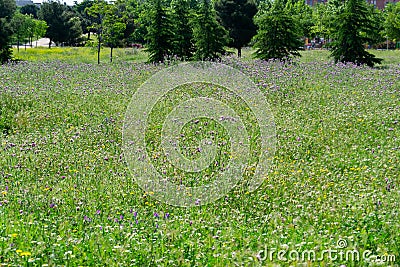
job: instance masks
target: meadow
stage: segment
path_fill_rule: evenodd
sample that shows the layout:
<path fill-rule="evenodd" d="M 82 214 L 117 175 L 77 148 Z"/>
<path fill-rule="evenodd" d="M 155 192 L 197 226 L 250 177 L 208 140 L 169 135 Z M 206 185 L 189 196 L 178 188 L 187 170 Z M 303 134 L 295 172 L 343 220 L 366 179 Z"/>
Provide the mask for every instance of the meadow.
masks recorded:
<path fill-rule="evenodd" d="M 49 50 L 42 48 L 13 53 L 20 62 L 0 66 L 0 176 L 0 266 L 399 266 L 400 259 L 400 51 L 373 51 L 385 60 L 383 65 L 372 68 L 332 63 L 326 51 L 302 51 L 303 57 L 289 64 L 251 59 L 250 50 L 245 50 L 243 60 L 233 56 L 225 57 L 222 62 L 239 70 L 250 77 L 264 93 L 275 119 L 277 143 L 273 166 L 260 188 L 251 193 L 240 185 L 214 203 L 188 208 L 173 207 L 155 200 L 150 192 L 145 192 L 136 184 L 127 167 L 122 150 L 122 130 L 126 109 L 137 88 L 153 74 L 168 66 L 146 64 L 146 55 L 141 51 L 116 50 L 113 64 L 108 63 L 107 52 L 103 51 L 102 64 L 96 65 L 96 56 L 92 50 L 74 48 Z M 217 130 L 217 138 L 224 139 L 226 134 L 215 123 L 201 122 L 202 127 L 184 129 L 183 142 L 188 149 L 188 157 L 194 156 L 195 136 Z M 157 108 L 152 115 L 152 130 L 148 134 L 149 145 L 148 150 L 157 166 L 162 168 L 163 162 L 157 143 L 163 108 Z M 372 257 L 349 260 L 336 254 L 334 259 L 323 253 L 327 250 L 368 252 L 381 258 Z M 266 257 L 272 251 L 315 251 L 318 259 L 306 260 L 286 254 L 284 258 Z M 190 95 L 190 88 L 180 88 L 172 98 L 178 102 L 180 93 Z M 246 115 L 246 108 L 238 106 L 239 114 Z M 229 157 L 220 156 L 220 161 L 228 161 Z M 218 168 L 207 170 L 211 176 Z"/>

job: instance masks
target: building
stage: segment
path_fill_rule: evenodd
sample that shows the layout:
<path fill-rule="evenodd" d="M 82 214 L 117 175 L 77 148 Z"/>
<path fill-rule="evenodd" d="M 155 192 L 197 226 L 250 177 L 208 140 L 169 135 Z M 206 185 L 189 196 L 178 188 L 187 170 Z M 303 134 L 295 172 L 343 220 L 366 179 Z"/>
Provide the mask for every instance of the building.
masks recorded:
<path fill-rule="evenodd" d="M 17 7 L 22 7 L 28 5 L 34 4 L 32 0 L 16 0 L 16 3 Z"/>
<path fill-rule="evenodd" d="M 377 8 L 382 10 L 383 9 L 384 9 L 387 4 L 391 3 L 395 3 L 400 1 L 400 0 L 366 0 L 368 4 L 369 3 L 372 4 Z M 329 0 L 305 0 L 307 5 L 314 6 L 320 3 L 325 3 Z"/>
<path fill-rule="evenodd" d="M 311 5 L 309 6 L 314 6 L 320 3 L 325 3 L 328 1 L 326 0 L 306 0 L 306 4 Z"/>
<path fill-rule="evenodd" d="M 367 0 L 368 3 L 373 4 L 376 8 L 381 9 L 381 10 L 385 8 L 386 5 L 390 3 L 395 3 L 400 1 L 398 0 Z"/>

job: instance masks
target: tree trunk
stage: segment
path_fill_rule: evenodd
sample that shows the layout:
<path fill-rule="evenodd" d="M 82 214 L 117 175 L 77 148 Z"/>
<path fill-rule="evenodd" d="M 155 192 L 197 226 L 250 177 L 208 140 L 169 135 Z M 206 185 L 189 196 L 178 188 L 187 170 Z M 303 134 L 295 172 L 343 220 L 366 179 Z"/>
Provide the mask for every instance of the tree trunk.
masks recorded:
<path fill-rule="evenodd" d="M 241 58 L 242 54 L 241 48 L 237 48 L 238 54 L 238 58 Z"/>
<path fill-rule="evenodd" d="M 101 43 L 99 38 L 98 45 L 98 51 L 97 52 L 98 58 L 97 62 L 98 60 L 98 64 L 100 64 L 100 55 Z"/>
<path fill-rule="evenodd" d="M 113 46 L 111 46 L 110 57 L 110 61 L 112 64 L 113 58 Z"/>
<path fill-rule="evenodd" d="M 52 42 L 51 38 L 49 38 L 49 50 L 51 47 L 51 42 Z"/>
<path fill-rule="evenodd" d="M 19 36 L 17 39 L 17 50 L 19 54 L 19 44 L 20 46 Z"/>
<path fill-rule="evenodd" d="M 90 34 L 91 32 L 89 30 L 88 35 L 88 40 L 90 40 Z"/>

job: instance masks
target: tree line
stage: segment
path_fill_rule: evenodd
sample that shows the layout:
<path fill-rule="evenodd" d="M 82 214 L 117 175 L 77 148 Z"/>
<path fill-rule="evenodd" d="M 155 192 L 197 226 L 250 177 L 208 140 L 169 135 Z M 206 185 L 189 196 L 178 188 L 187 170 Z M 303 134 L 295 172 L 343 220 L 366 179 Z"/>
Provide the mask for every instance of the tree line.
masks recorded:
<path fill-rule="evenodd" d="M 144 0 L 118 0 L 111 2 L 100 0 L 88 0 L 68 6 L 52 0 L 44 3 L 39 8 L 34 5 L 25 6 L 18 10 L 15 5 L 15 0 L 0 0 L 0 62 L 7 62 L 12 56 L 11 43 L 20 43 L 27 40 L 32 46 L 32 40 L 42 37 L 47 37 L 57 45 L 81 46 L 96 46 L 100 56 L 101 47 L 106 46 L 111 47 L 111 62 L 113 48 L 130 46 L 134 44 L 144 45 L 149 54 L 149 62 L 162 62 L 169 58 L 177 58 L 183 60 L 215 60 L 227 53 L 226 47 L 236 48 L 239 58 L 243 46 L 254 46 L 256 58 L 287 60 L 300 55 L 299 51 L 304 45 L 306 39 L 325 40 L 324 45 L 330 49 L 335 62 L 353 62 L 357 64 L 366 64 L 372 66 L 380 61 L 364 49 L 366 45 L 372 46 L 388 40 L 400 42 L 400 3 L 387 5 L 383 11 L 377 9 L 363 0 L 330 0 L 325 4 L 319 4 L 313 7 L 306 4 L 304 0 Z"/>

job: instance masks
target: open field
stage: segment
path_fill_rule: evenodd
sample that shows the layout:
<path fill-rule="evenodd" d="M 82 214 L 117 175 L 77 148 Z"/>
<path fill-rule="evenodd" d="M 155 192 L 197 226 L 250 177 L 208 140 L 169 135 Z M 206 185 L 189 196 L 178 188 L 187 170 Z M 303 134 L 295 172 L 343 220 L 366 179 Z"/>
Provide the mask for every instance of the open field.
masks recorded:
<path fill-rule="evenodd" d="M 15 47 L 14 50 L 14 58 L 18 60 L 37 61 L 41 62 L 59 60 L 68 63 L 97 63 L 97 49 L 88 47 L 55 47 L 49 48 L 45 47 L 29 48 L 25 49 L 22 46 L 19 53 Z M 113 59 L 114 63 L 129 62 L 143 62 L 147 61 L 147 54 L 142 50 L 138 50 L 130 48 L 122 49 L 124 48 L 116 48 L 113 52 Z M 110 48 L 101 48 L 100 61 L 103 63 L 110 63 Z"/>
<path fill-rule="evenodd" d="M 115 63 L 109 64 L 106 49 L 102 51 L 102 64 L 96 65 L 96 54 L 89 49 L 62 48 L 34 48 L 14 54 L 16 58 L 31 61 L 0 66 L 0 152 L 0 266 L 261 266 L 399 266 L 400 259 L 400 51 L 373 51 L 387 60 L 382 66 L 375 69 L 330 63 L 327 51 L 303 51 L 304 57 L 293 64 L 250 60 L 250 51 L 244 51 L 244 58 L 240 61 L 233 57 L 224 58 L 223 62 L 240 70 L 254 81 L 265 95 L 274 115 L 278 141 L 272 169 L 259 189 L 249 194 L 244 187 L 238 187 L 214 203 L 189 209 L 169 206 L 157 201 L 136 185 L 127 168 L 122 151 L 122 128 L 126 109 L 138 86 L 164 66 L 147 65 L 145 53 L 130 54 L 124 50 L 116 50 Z M 148 150 L 156 167 L 164 164 L 158 149 L 159 129 L 163 124 L 157 120 L 183 96 L 192 95 L 191 88 L 182 87 L 169 97 L 173 100 L 150 113 L 151 129 L 147 134 Z M 226 140 L 226 133 L 215 123 L 204 123 L 201 127 L 186 127 L 181 140 L 188 149 L 188 157 L 195 156 L 196 136 L 212 132 L 218 140 Z M 276 253 L 269 257 L 273 249 L 287 251 L 296 250 L 300 256 L 286 254 L 280 261 Z M 301 260 L 303 251 L 315 251 L 316 259 Z M 359 251 L 360 261 L 342 256 L 349 252 Z M 235 105 L 239 114 L 245 117 L 248 111 L 244 105 Z M 213 90 L 206 86 L 203 94 L 210 96 Z M 381 256 L 381 262 L 374 262 L 372 255 Z M 336 250 L 330 258 L 326 250 Z M 217 159 L 229 161 L 229 155 Z M 219 169 L 207 170 L 211 175 Z M 369 252 L 367 259 L 362 256 L 365 251 Z"/>
<path fill-rule="evenodd" d="M 14 49 L 14 57 L 19 60 L 38 61 L 52 61 L 57 60 L 68 63 L 97 63 L 97 51 L 95 48 L 83 47 L 76 48 L 72 47 L 53 47 L 50 49 L 46 48 L 48 47 L 28 48 L 25 51 L 22 46 L 19 53 L 15 47 Z M 129 48 L 115 48 L 114 53 L 113 63 L 130 62 L 147 62 L 147 53 L 142 49 L 136 50 Z M 329 57 L 329 51 L 325 50 L 313 50 L 311 51 L 301 51 L 302 56 L 299 60 L 305 63 L 313 63 L 326 62 L 331 60 Z M 385 66 L 393 64 L 399 64 L 400 50 L 371 50 L 369 51 L 377 56 L 384 59 L 382 66 Z M 101 63 L 109 63 L 110 59 L 110 48 L 103 48 L 101 51 Z M 248 48 L 242 50 L 242 60 L 253 60 L 252 54 L 255 50 Z M 229 51 L 235 54 L 236 50 L 230 49 Z"/>

